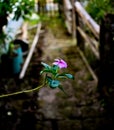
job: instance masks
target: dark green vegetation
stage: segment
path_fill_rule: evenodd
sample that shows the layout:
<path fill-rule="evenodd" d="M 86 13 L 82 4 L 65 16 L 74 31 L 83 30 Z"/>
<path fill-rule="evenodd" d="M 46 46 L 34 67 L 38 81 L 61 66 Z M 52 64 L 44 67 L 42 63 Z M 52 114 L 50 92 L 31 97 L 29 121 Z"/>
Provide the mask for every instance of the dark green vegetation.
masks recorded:
<path fill-rule="evenodd" d="M 1 31 L 3 26 L 6 25 L 7 25 L 7 17 L 11 15 L 9 14 L 13 14 L 13 19 L 16 19 L 17 20 L 21 17 L 26 18 L 26 15 L 31 14 L 32 10 L 33 12 L 34 6 L 34 1 L 32 0 L 27 1 L 25 0 L 19 0 L 21 1 L 17 0 L 0 0 L 0 33 Z"/>
<path fill-rule="evenodd" d="M 102 18 L 103 18 L 105 14 L 110 13 L 114 13 L 114 7 L 113 9 L 114 5 L 114 4 L 113 0 L 100 0 L 102 1 L 96 0 L 92 0 L 88 1 L 88 3 L 86 7 L 87 12 L 92 16 L 94 20 L 96 20 L 99 24 Z"/>

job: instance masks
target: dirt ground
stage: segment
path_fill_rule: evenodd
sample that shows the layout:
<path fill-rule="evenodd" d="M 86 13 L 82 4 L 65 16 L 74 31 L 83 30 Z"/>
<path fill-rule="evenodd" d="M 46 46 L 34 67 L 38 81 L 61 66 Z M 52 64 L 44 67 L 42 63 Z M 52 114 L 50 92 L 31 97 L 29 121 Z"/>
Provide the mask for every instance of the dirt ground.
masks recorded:
<path fill-rule="evenodd" d="M 111 129 L 112 124 L 112 120 L 108 120 L 105 116 L 105 112 L 103 108 L 97 98 L 98 96 L 97 89 L 97 84 L 92 77 L 89 71 L 88 71 L 79 54 L 76 45 L 76 41 L 72 39 L 72 38 L 67 32 L 60 20 L 57 21 L 53 19 L 43 23 L 41 32 L 37 46 L 35 49 L 34 53 L 29 66 L 26 73 L 25 77 L 21 80 L 18 79 L 18 75 L 6 78 L 1 78 L 1 82 L 0 86 L 1 86 L 0 92 L 1 94 L 5 93 L 9 93 L 26 89 L 34 88 L 38 86 L 42 82 L 42 78 L 39 73 L 42 68 L 41 61 L 51 65 L 55 58 L 61 58 L 65 60 L 68 64 L 67 72 L 68 72 L 74 75 L 74 80 L 66 80 L 62 83 L 65 91 L 68 95 L 66 96 L 61 90 L 57 89 L 52 89 L 45 86 L 38 91 L 26 94 L 24 93 L 17 95 L 0 99 L 1 103 L 0 104 L 1 108 L 0 115 L 1 113 L 0 119 L 2 123 L 0 123 L 0 129 L 9 130 L 17 130 L 21 127 L 21 130 L 26 129 L 35 130 L 34 125 L 36 126 L 36 130 L 95 130 L 99 130 L 97 129 L 104 130 Z M 2 124 L 4 122 L 6 123 L 7 120 L 7 126 Z M 22 120 L 24 116 L 24 124 Z M 23 129 L 22 126 L 26 126 Z M 33 116 L 29 115 L 32 113 Z M 29 114 L 25 112 L 30 112 Z M 32 123 L 33 119 L 35 121 Z M 29 120 L 26 119 L 29 118 Z M 29 109 L 30 106 L 30 111 Z"/>

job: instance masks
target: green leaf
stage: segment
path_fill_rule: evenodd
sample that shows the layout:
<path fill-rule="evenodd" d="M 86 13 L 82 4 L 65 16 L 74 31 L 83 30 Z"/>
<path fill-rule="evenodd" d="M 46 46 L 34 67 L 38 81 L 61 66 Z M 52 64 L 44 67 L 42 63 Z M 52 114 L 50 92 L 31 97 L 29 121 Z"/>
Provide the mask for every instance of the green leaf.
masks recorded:
<path fill-rule="evenodd" d="M 42 69 L 44 70 L 40 71 L 40 75 L 44 73 L 44 72 L 53 73 L 51 69 Z"/>
<path fill-rule="evenodd" d="M 60 85 L 60 81 L 56 80 L 53 80 L 51 77 L 47 76 L 46 77 L 47 81 L 51 89 L 52 88 L 56 88 Z"/>
<path fill-rule="evenodd" d="M 50 84 L 51 89 L 52 88 L 55 88 L 59 87 L 60 83 L 60 81 L 56 80 L 52 80 Z"/>
<path fill-rule="evenodd" d="M 64 79 L 66 79 L 66 77 L 67 76 L 63 75 L 56 74 L 55 78 Z"/>
<path fill-rule="evenodd" d="M 58 74 L 57 73 L 56 78 L 65 78 L 65 77 L 70 79 L 74 79 L 74 76 L 70 74 L 62 73 L 63 74 Z"/>
<path fill-rule="evenodd" d="M 53 71 L 56 72 L 60 69 L 59 68 L 57 65 L 53 65 L 52 68 Z"/>
<path fill-rule="evenodd" d="M 56 78 L 62 78 L 66 77 L 65 74 L 66 73 L 62 73 L 60 74 L 56 74 Z"/>
<path fill-rule="evenodd" d="M 43 62 L 40 63 L 47 69 L 50 69 L 52 67 L 47 64 Z"/>
<path fill-rule="evenodd" d="M 45 72 L 49 73 L 53 73 L 52 68 L 52 67 L 47 64 L 43 62 L 40 63 L 45 67 L 41 72 L 40 70 L 40 74 L 43 74 Z"/>
<path fill-rule="evenodd" d="M 55 65 L 53 66 L 49 66 L 48 64 L 41 62 L 41 63 L 45 68 L 39 73 L 41 74 L 45 73 L 43 72 L 51 73 L 55 76 L 57 74 L 59 67 Z"/>
<path fill-rule="evenodd" d="M 54 76 L 58 73 L 59 67 L 55 65 L 54 64 L 51 68 L 51 71 Z"/>
<path fill-rule="evenodd" d="M 70 79 L 74 79 L 74 76 L 70 74 L 65 74 L 66 77 Z"/>

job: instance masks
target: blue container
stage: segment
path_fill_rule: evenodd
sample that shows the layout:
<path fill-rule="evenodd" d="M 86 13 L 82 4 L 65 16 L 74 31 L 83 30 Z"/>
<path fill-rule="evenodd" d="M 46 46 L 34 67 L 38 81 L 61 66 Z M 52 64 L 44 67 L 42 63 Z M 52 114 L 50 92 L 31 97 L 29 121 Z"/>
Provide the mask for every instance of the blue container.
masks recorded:
<path fill-rule="evenodd" d="M 13 74 L 18 74 L 21 70 L 22 65 L 23 61 L 23 57 L 22 48 L 20 46 L 14 50 L 14 53 L 17 55 L 15 56 L 14 56 L 12 61 L 12 65 L 13 69 L 12 67 L 13 71 Z"/>

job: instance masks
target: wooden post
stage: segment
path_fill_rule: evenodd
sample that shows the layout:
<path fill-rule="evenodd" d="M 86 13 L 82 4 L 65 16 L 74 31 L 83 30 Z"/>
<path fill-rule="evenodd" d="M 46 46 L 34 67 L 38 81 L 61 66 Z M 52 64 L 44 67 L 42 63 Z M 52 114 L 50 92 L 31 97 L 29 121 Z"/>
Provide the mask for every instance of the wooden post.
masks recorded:
<path fill-rule="evenodd" d="M 104 99 L 106 104 L 107 104 L 108 110 L 110 109 L 109 113 L 110 112 L 112 112 L 113 115 L 114 113 L 114 14 L 107 14 L 104 18 L 101 23 L 100 30 L 100 49 L 99 47 L 100 53 L 100 66 L 99 73 L 98 86 L 98 90 L 100 94 L 101 99 Z"/>
<path fill-rule="evenodd" d="M 69 34 L 72 34 L 72 6 L 70 0 L 64 0 L 63 2 L 64 8 L 63 12 L 64 10 L 64 18 L 66 27 Z"/>
<path fill-rule="evenodd" d="M 71 0 L 72 6 L 72 34 L 73 40 L 76 36 L 76 26 L 75 23 L 76 25 L 75 19 L 76 21 L 75 14 L 75 8 L 74 4 L 75 0 Z"/>
<path fill-rule="evenodd" d="M 37 31 L 32 44 L 27 57 L 25 61 L 19 76 L 19 79 L 22 79 L 24 76 L 26 72 L 31 59 L 34 52 L 34 50 L 38 42 L 39 38 L 40 31 L 41 29 L 41 25 L 43 24 L 39 23 L 37 29 Z"/>
<path fill-rule="evenodd" d="M 77 11 L 79 16 L 83 19 L 83 21 L 89 28 L 96 38 L 99 39 L 99 26 L 94 20 L 93 18 L 92 20 L 92 18 L 86 11 L 83 7 L 80 2 L 76 1 L 75 4 L 76 11 Z"/>
<path fill-rule="evenodd" d="M 63 16 L 62 17 L 63 13 L 63 0 L 58 0 L 58 7 L 59 17 L 62 18 Z"/>
<path fill-rule="evenodd" d="M 78 29 L 79 26 L 80 28 L 80 19 L 78 13 L 76 8 L 75 18 L 76 20 L 75 19 L 76 23 L 75 26 L 76 24 L 76 34 L 77 46 L 82 50 L 84 50 L 85 46 L 84 48 L 84 41 Z"/>

